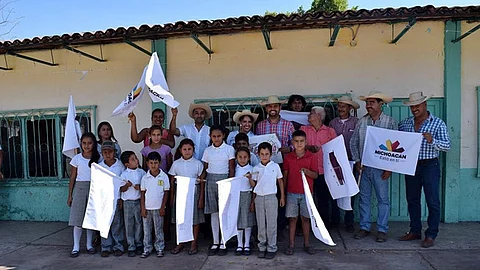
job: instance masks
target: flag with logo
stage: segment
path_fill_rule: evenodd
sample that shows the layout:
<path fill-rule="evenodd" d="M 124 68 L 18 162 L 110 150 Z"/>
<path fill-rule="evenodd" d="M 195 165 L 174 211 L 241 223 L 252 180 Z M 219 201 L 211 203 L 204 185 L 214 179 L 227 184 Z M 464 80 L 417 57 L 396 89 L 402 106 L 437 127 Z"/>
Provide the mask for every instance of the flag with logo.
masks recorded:
<path fill-rule="evenodd" d="M 80 138 L 82 135 L 79 123 L 75 120 L 76 116 L 76 108 L 72 96 L 70 96 L 69 103 L 66 120 L 64 140 L 62 149 L 62 153 L 66 156 L 72 158 L 76 155 L 75 150 L 80 147 L 79 142 Z"/>
<path fill-rule="evenodd" d="M 165 77 L 163 70 L 161 66 L 156 52 L 154 52 L 151 57 L 149 63 L 147 67 L 146 76 L 146 84 L 149 88 L 149 94 L 153 102 L 162 102 L 171 107 L 174 108 L 178 107 L 179 102 L 174 99 L 173 95 L 169 92 L 169 88 L 167 83 Z"/>
<path fill-rule="evenodd" d="M 120 187 L 126 182 L 108 170 L 95 163 L 92 163 L 91 168 L 91 179 L 88 202 L 83 222 L 82 227 L 86 229 L 96 230 L 100 232 L 101 237 L 108 238 L 110 227 L 113 220 L 117 205 L 117 201 L 120 196 Z"/>
<path fill-rule="evenodd" d="M 180 176 L 175 176 L 176 180 L 176 223 L 177 241 L 177 245 L 181 243 L 188 242 L 194 240 L 193 229 L 193 212 L 197 202 L 194 201 L 195 185 L 196 179 L 188 177 Z"/>
<path fill-rule="evenodd" d="M 333 199 L 338 199 L 343 198 L 339 201 L 345 202 L 338 205 L 345 210 L 352 210 L 351 205 L 347 202 L 350 202 L 350 198 L 358 193 L 359 189 L 353 174 L 346 150 L 343 135 L 338 136 L 322 146 L 323 156 L 324 176 L 331 195 Z M 344 208 L 348 205 L 347 209 Z"/>
<path fill-rule="evenodd" d="M 389 171 L 410 175 L 415 175 L 415 171 L 423 135 L 420 133 L 406 132 L 367 126 L 366 135 L 362 158 L 362 165 Z"/>
<path fill-rule="evenodd" d="M 218 197 L 219 211 L 220 227 L 222 239 L 223 243 L 227 243 L 230 238 L 237 235 L 237 224 L 239 207 L 240 197 L 240 189 L 241 179 L 246 178 L 243 176 L 239 177 L 235 177 L 222 180 L 217 182 L 218 186 Z"/>
<path fill-rule="evenodd" d="M 282 153 L 278 151 L 281 147 L 281 143 L 278 137 L 275 133 L 271 133 L 269 134 L 257 135 L 249 137 L 249 146 L 254 154 L 258 156 L 258 146 L 263 142 L 267 142 L 271 144 L 272 146 L 272 155 L 271 160 L 275 162 L 276 163 L 283 163 L 283 160 Z"/>
<path fill-rule="evenodd" d="M 120 103 L 114 111 L 113 110 L 112 116 L 117 116 L 119 115 L 125 117 L 135 109 L 142 97 L 145 91 L 146 85 L 145 80 L 147 67 L 145 67 L 143 71 L 142 75 L 139 81 L 127 95 L 124 100 Z"/>
<path fill-rule="evenodd" d="M 312 230 L 316 238 L 327 245 L 333 246 L 337 245 L 333 241 L 327 229 L 326 228 L 324 223 L 320 216 L 316 207 L 314 203 L 311 191 L 304 173 L 303 171 L 301 172 L 302 176 L 303 184 L 307 207 L 310 219 Z"/>

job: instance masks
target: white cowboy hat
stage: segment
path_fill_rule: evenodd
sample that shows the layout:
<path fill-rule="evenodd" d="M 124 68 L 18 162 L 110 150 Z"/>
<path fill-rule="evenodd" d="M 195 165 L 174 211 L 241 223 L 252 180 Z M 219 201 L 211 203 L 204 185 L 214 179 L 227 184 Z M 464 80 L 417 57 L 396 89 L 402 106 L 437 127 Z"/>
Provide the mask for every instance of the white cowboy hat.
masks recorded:
<path fill-rule="evenodd" d="M 233 116 L 233 121 L 238 124 L 240 124 L 240 120 L 243 116 L 247 115 L 251 117 L 254 120 L 251 122 L 255 123 L 257 120 L 259 114 L 255 113 L 252 113 L 250 110 L 246 109 L 240 112 L 238 110 Z"/>
<path fill-rule="evenodd" d="M 337 99 L 337 102 L 340 103 L 344 103 L 350 105 L 355 109 L 359 109 L 360 105 L 357 102 L 353 101 L 351 97 L 346 95 L 344 95 Z"/>
<path fill-rule="evenodd" d="M 265 106 L 271 104 L 283 104 L 287 101 L 280 101 L 278 97 L 275 95 L 273 95 L 268 97 L 266 102 L 261 103 L 262 106 Z"/>
<path fill-rule="evenodd" d="M 369 96 L 359 96 L 358 99 L 364 101 L 365 101 L 370 98 L 379 99 L 381 99 L 384 103 L 388 103 L 392 102 L 393 98 L 387 95 L 382 93 L 379 91 L 370 91 L 368 95 Z"/>
<path fill-rule="evenodd" d="M 189 115 L 193 120 L 193 113 L 195 109 L 202 109 L 206 111 L 205 119 L 208 119 L 212 117 L 212 112 L 211 107 L 205 104 L 190 104 L 189 109 Z"/>
<path fill-rule="evenodd" d="M 408 101 L 403 101 L 403 104 L 408 106 L 412 106 L 420 104 L 426 101 L 432 97 L 431 95 L 429 96 L 425 96 L 424 97 L 423 92 L 414 92 L 409 95 L 409 97 Z"/>

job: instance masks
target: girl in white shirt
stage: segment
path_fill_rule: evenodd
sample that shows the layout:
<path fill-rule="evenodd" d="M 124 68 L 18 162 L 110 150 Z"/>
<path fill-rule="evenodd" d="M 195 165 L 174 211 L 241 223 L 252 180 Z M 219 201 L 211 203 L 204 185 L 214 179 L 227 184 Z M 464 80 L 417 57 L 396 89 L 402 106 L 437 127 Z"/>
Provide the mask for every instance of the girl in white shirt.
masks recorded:
<path fill-rule="evenodd" d="M 224 128 L 219 125 L 215 125 L 210 128 L 210 136 L 212 143 L 209 147 L 205 149 L 202 159 L 204 163 L 204 170 L 207 174 L 206 180 L 205 203 L 205 214 L 211 214 L 211 225 L 213 237 L 213 243 L 208 252 L 208 256 L 217 255 L 226 255 L 227 251 L 225 244 L 220 242 L 219 208 L 218 207 L 218 186 L 216 182 L 234 176 L 235 172 L 235 155 L 234 148 L 224 142 L 225 134 Z"/>
<path fill-rule="evenodd" d="M 69 191 L 67 203 L 70 208 L 69 226 L 74 226 L 73 231 L 73 237 L 74 243 L 73 248 L 70 254 L 70 257 L 79 257 L 80 240 L 82 233 L 82 225 L 85 214 L 86 207 L 89 194 L 91 175 L 90 167 L 93 162 L 98 163 L 100 155 L 97 149 L 97 143 L 95 139 L 95 135 L 89 131 L 81 136 L 81 143 L 82 153 L 75 155 L 70 163 L 72 167 L 69 185 Z M 87 230 L 87 237 L 86 246 L 88 254 L 95 254 L 96 251 L 92 244 L 94 230 Z"/>

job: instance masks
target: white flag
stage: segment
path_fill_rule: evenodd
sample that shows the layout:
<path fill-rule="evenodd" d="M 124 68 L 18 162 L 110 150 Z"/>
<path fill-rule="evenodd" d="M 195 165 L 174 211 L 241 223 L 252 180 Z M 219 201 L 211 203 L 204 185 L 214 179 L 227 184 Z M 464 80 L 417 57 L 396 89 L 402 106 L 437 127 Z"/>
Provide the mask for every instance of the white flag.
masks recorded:
<path fill-rule="evenodd" d="M 147 66 L 146 66 L 139 81 L 135 86 L 125 98 L 112 113 L 112 116 L 116 116 L 120 115 L 125 117 L 134 110 L 134 109 L 138 104 L 142 97 L 145 91 L 146 86 L 145 81 Z"/>
<path fill-rule="evenodd" d="M 339 207 L 345 210 L 352 210 L 350 202 L 350 197 L 356 195 L 359 191 L 359 189 L 353 174 L 352 168 L 347 155 L 343 135 L 340 135 L 330 141 L 322 146 L 323 156 L 324 176 L 331 195 L 333 199 L 338 199 L 337 203 Z"/>
<path fill-rule="evenodd" d="M 422 139 L 422 134 L 420 133 L 406 132 L 368 126 L 366 131 L 366 135 L 362 158 L 362 165 L 409 175 L 415 175 L 416 167 Z"/>
<path fill-rule="evenodd" d="M 108 238 L 110 227 L 113 220 L 117 205 L 117 201 L 119 198 L 119 189 L 125 182 L 113 173 L 106 169 L 95 163 L 92 163 L 91 168 L 91 181 L 88 202 L 82 226 L 82 228 L 100 231 L 101 237 Z"/>
<path fill-rule="evenodd" d="M 65 156 L 72 158 L 75 156 L 75 150 L 80 147 L 79 140 L 81 136 L 81 132 L 79 130 L 79 123 L 75 120 L 76 116 L 76 110 L 72 95 L 70 97 L 68 109 L 66 120 L 65 132 L 63 145 L 62 152 Z"/>
<path fill-rule="evenodd" d="M 218 195 L 220 227 L 222 239 L 223 243 L 227 243 L 228 240 L 234 236 L 236 236 L 238 231 L 237 226 L 239 208 L 240 194 L 240 188 L 241 180 L 246 177 L 236 177 L 230 178 L 223 180 L 217 182 L 218 186 Z"/>
<path fill-rule="evenodd" d="M 194 198 L 195 186 L 196 179 L 187 177 L 179 176 L 175 176 L 176 180 L 176 220 L 177 242 L 177 246 L 181 243 L 188 242 L 194 240 L 193 231 L 193 215 L 194 207 L 197 207 L 197 202 L 194 202 Z"/>
<path fill-rule="evenodd" d="M 146 78 L 146 84 L 149 88 L 149 94 L 153 102 L 162 102 L 171 107 L 174 108 L 178 107 L 179 102 L 174 99 L 173 95 L 169 92 L 169 88 L 167 83 L 161 66 L 156 52 L 154 52 L 151 57 L 149 63 L 147 67 Z"/>
<path fill-rule="evenodd" d="M 306 203 L 310 218 L 312 230 L 316 238 L 326 244 L 332 246 L 337 245 L 333 241 L 320 216 L 317 210 L 313 200 L 312 194 L 309 187 L 307 180 L 303 171 L 301 172 L 303 181 L 304 191 L 306 199 Z"/>
<path fill-rule="evenodd" d="M 285 119 L 286 120 L 296 122 L 300 124 L 305 126 L 309 126 L 311 124 L 308 122 L 308 118 L 309 112 L 300 112 L 284 110 L 281 110 L 280 113 L 281 118 Z"/>

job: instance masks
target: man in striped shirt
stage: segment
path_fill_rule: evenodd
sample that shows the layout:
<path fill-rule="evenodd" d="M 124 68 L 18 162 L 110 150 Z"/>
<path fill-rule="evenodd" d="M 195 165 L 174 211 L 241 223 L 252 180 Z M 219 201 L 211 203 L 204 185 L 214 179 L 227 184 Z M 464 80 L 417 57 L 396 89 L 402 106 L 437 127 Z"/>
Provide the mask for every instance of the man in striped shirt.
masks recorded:
<path fill-rule="evenodd" d="M 440 197 L 439 193 L 440 177 L 440 167 L 438 158 L 440 151 L 448 151 L 450 148 L 450 141 L 446 125 L 442 119 L 436 117 L 427 110 L 427 101 L 430 97 L 424 96 L 422 92 L 416 92 L 409 95 L 409 100 L 403 103 L 410 107 L 413 116 L 405 119 L 399 125 L 399 131 L 422 133 L 423 138 L 419 153 L 416 171 L 414 176 L 405 175 L 406 191 L 406 195 L 410 220 L 410 232 L 399 238 L 400 241 L 408 241 L 421 239 L 422 224 L 421 221 L 421 191 L 423 186 L 428 210 L 428 228 L 425 232 L 425 237 L 420 246 L 428 248 L 434 245 L 435 238 L 437 237 L 440 218 Z"/>

